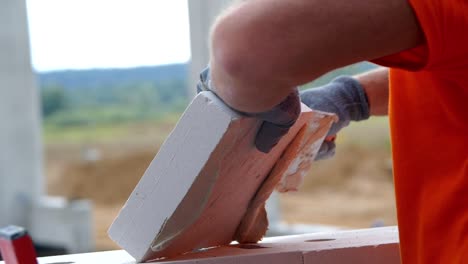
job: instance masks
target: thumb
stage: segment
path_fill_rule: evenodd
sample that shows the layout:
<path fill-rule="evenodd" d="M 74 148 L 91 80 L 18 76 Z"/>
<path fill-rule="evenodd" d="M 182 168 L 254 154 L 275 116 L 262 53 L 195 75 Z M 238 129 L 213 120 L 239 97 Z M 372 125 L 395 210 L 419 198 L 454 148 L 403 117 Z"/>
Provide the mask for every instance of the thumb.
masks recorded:
<path fill-rule="evenodd" d="M 331 141 L 325 140 L 320 147 L 320 148 L 315 158 L 316 162 L 318 160 L 320 160 L 328 159 L 334 156 L 336 146 L 334 141 Z"/>
<path fill-rule="evenodd" d="M 266 121 L 264 121 L 259 129 L 255 138 L 255 145 L 258 150 L 264 153 L 268 153 L 273 147 L 277 145 L 277 144 L 284 135 L 288 133 L 290 127 L 286 127 Z"/>

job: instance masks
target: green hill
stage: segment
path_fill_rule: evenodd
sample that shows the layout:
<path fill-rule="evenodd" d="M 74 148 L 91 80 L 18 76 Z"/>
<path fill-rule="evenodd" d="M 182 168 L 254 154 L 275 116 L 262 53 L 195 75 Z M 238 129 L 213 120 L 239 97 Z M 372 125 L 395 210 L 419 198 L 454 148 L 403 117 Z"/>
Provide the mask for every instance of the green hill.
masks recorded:
<path fill-rule="evenodd" d="M 66 89 L 89 88 L 107 88 L 116 86 L 129 85 L 136 83 L 147 82 L 151 82 L 155 83 L 162 82 L 168 82 L 176 80 L 186 80 L 188 73 L 188 64 L 172 64 L 168 65 L 143 67 L 118 69 L 100 69 L 78 70 L 53 71 L 49 72 L 39 72 L 38 76 L 40 87 L 55 86 L 61 86 Z"/>

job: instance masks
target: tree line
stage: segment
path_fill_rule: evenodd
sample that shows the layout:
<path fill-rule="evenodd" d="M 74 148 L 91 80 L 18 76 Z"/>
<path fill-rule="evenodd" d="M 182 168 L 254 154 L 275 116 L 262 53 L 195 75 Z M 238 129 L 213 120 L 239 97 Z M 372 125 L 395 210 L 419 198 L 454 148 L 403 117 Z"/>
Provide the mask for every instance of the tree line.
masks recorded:
<path fill-rule="evenodd" d="M 91 123 L 108 123 L 125 122 L 151 119 L 172 112 L 182 112 L 188 102 L 187 71 L 187 64 L 176 64 L 172 65 L 126 69 L 111 69 L 52 72 L 39 74 L 39 78 L 42 107 L 42 114 L 45 121 L 60 126 L 87 125 Z M 360 63 L 333 71 L 302 87 L 305 88 L 322 85 L 339 75 L 351 75 L 376 67 L 369 63 Z"/>

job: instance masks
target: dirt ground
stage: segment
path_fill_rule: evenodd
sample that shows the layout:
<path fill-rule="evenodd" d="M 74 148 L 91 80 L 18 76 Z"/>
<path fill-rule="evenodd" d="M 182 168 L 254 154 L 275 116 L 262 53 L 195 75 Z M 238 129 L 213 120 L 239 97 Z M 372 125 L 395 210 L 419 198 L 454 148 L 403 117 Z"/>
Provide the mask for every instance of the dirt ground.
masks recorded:
<path fill-rule="evenodd" d="M 280 195 L 280 203 L 283 219 L 289 223 L 306 223 L 334 225 L 346 228 L 363 228 L 375 225 L 396 225 L 396 217 L 391 167 L 390 150 L 386 120 L 375 120 L 366 124 L 353 125 L 340 135 L 337 141 L 337 154 L 333 159 L 315 163 L 299 192 Z M 46 144 L 46 165 L 47 185 L 49 194 L 65 196 L 71 199 L 84 198 L 92 200 L 94 205 L 94 221 L 97 250 L 104 250 L 118 248 L 106 235 L 107 229 L 157 151 L 160 144 L 170 130 L 170 127 L 156 131 L 157 135 L 140 137 L 132 136 L 117 141 L 95 142 L 84 144 Z M 97 151 L 99 157 L 90 161 L 89 154 Z"/>

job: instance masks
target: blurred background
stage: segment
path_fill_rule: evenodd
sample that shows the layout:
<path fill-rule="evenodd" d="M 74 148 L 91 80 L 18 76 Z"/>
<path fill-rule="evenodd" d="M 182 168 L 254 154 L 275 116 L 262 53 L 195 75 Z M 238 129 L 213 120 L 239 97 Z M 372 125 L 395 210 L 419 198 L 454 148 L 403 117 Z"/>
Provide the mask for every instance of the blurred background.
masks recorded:
<path fill-rule="evenodd" d="M 229 1 L 209 0 L 198 1 L 176 0 L 169 1 L 39 0 L 2 0 L 0 4 L 0 154 L 0 225 L 15 224 L 27 227 L 39 247 L 57 249 L 50 254 L 114 249 L 118 247 L 107 238 L 106 230 L 195 93 L 195 84 L 198 73 L 208 61 L 207 36 L 211 21 Z M 363 228 L 396 224 L 388 123 L 387 118 L 371 118 L 368 122 L 353 124 L 337 137 L 337 154 L 333 159 L 315 163 L 299 192 L 281 195 L 270 204 L 272 214 L 283 224 L 302 226 L 305 233 L 310 226 L 328 228 Z M 322 85 L 338 75 L 359 73 L 376 67 L 366 62 L 349 66 L 327 74 L 303 88 Z"/>

